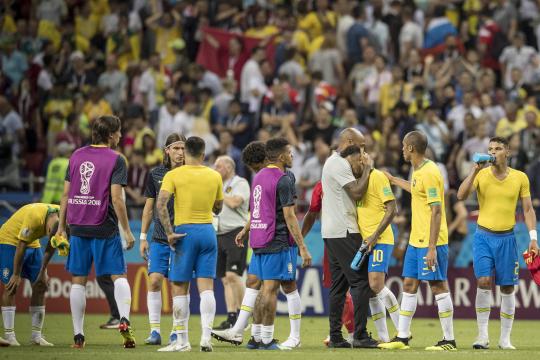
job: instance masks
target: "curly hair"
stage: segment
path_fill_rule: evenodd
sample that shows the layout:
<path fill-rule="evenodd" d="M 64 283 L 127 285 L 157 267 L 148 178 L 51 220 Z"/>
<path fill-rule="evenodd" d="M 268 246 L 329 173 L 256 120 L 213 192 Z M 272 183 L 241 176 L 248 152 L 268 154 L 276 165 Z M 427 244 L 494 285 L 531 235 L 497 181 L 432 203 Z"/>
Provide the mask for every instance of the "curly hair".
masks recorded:
<path fill-rule="evenodd" d="M 248 144 L 242 151 L 242 161 L 246 166 L 250 167 L 255 164 L 259 164 L 264 162 L 266 158 L 266 145 L 261 141 L 253 141 Z"/>

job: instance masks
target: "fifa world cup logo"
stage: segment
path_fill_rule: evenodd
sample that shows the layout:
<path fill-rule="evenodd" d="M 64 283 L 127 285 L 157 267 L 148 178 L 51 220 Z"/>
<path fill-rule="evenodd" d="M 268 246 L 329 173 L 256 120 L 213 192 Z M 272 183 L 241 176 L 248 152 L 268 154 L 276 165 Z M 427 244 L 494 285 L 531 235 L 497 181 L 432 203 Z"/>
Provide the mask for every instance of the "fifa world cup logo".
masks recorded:
<path fill-rule="evenodd" d="M 86 195 L 90 193 L 90 180 L 94 172 L 95 168 L 94 164 L 92 162 L 86 161 L 80 165 L 81 184 L 80 193 Z"/>
<path fill-rule="evenodd" d="M 253 214 L 253 218 L 259 219 L 260 215 L 260 204 L 262 192 L 262 188 L 259 184 L 254 188 L 253 193 L 254 205 Z"/>

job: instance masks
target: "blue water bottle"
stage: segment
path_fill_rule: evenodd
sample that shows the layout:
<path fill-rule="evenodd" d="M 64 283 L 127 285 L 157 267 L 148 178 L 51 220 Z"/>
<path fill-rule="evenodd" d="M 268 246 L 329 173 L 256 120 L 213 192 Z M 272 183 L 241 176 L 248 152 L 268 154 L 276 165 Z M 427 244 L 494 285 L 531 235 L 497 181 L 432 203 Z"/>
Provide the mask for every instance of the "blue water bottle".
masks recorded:
<path fill-rule="evenodd" d="M 368 246 L 367 243 L 363 243 L 357 252 L 350 266 L 352 270 L 358 271 L 361 267 L 364 262 L 369 258 L 368 250 Z"/>
<path fill-rule="evenodd" d="M 490 155 L 491 154 L 478 153 L 474 153 L 472 159 L 473 162 L 477 163 L 481 163 L 488 162 L 493 163 L 495 160 L 494 156 Z"/>

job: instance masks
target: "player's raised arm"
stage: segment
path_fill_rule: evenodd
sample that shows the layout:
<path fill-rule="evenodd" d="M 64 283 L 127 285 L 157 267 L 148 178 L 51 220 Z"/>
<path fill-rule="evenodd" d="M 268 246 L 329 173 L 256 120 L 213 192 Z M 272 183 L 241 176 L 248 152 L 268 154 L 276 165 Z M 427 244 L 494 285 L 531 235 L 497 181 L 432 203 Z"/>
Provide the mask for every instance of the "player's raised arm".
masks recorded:
<path fill-rule="evenodd" d="M 473 190 L 474 181 L 477 175 L 484 166 L 484 164 L 475 163 L 469 174 L 461 184 L 459 187 L 457 194 L 457 198 L 462 201 L 466 200 L 474 189 Z"/>

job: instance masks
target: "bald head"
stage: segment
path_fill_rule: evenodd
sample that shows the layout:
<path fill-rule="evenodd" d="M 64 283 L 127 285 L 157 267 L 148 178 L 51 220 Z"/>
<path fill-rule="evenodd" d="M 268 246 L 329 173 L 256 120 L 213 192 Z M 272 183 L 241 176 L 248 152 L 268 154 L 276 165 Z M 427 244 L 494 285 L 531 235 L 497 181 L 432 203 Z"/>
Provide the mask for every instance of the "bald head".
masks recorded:
<path fill-rule="evenodd" d="M 235 163 L 233 159 L 229 156 L 219 156 L 216 160 L 214 165 L 215 169 L 219 172 L 224 180 L 226 180 L 234 176 L 235 172 Z"/>
<path fill-rule="evenodd" d="M 421 155 L 424 155 L 426 151 L 428 145 L 428 141 L 426 136 L 424 133 L 415 130 L 415 131 L 410 132 L 405 136 L 404 141 L 407 145 L 409 145 L 413 147 L 415 152 Z"/>
<path fill-rule="evenodd" d="M 338 140 L 338 149 L 339 153 L 349 146 L 357 146 L 363 151 L 365 147 L 365 139 L 362 133 L 358 130 L 354 128 L 345 128 L 340 134 Z"/>

